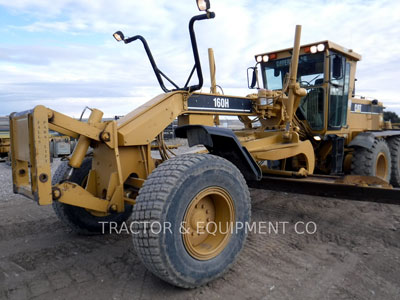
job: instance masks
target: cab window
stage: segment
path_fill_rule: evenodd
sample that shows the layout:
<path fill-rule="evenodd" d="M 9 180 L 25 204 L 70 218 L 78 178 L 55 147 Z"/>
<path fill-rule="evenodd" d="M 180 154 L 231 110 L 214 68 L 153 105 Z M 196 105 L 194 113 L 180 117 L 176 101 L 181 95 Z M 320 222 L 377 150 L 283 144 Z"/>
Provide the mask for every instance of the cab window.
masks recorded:
<path fill-rule="evenodd" d="M 325 124 L 324 117 L 324 90 L 323 86 L 324 80 L 324 67 L 325 57 L 324 53 L 316 53 L 314 54 L 306 54 L 300 55 L 299 60 L 297 76 L 297 80 L 303 88 L 307 89 L 307 95 L 301 99 L 301 102 L 297 113 L 300 115 L 301 119 L 306 119 L 312 130 L 322 130 Z M 262 63 L 264 86 L 266 89 L 275 90 L 281 90 L 284 84 L 285 78 L 287 79 L 291 61 L 291 57 L 276 60 L 272 60 L 266 63 Z"/>
<path fill-rule="evenodd" d="M 348 95 L 349 93 L 350 67 L 350 63 L 346 62 L 345 57 L 335 52 L 331 51 L 330 56 L 330 76 L 329 99 L 328 122 L 328 129 L 339 129 L 347 124 Z"/>

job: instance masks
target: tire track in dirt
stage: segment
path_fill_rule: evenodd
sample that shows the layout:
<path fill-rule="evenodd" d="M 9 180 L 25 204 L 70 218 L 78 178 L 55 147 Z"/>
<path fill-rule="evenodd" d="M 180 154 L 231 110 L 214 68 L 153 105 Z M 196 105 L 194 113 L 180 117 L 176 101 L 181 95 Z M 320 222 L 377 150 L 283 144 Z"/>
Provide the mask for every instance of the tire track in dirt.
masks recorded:
<path fill-rule="evenodd" d="M 265 201 L 264 206 L 259 196 L 253 208 L 258 212 L 253 214 L 258 221 L 264 217 L 274 221 L 315 221 L 318 225 L 317 234 L 300 237 L 292 233 L 287 235 L 269 236 L 268 240 L 257 237 L 248 243 L 246 250 L 260 262 L 259 252 L 263 250 L 272 251 L 271 259 L 275 261 L 284 262 L 283 267 L 280 263 L 268 267 L 273 272 L 278 270 L 277 281 L 283 281 L 292 288 L 275 288 L 270 291 L 266 290 L 268 297 L 279 299 L 292 298 L 309 298 L 313 299 L 330 298 L 326 293 L 332 293 L 332 299 L 340 299 L 342 294 L 344 299 L 353 293 L 351 287 L 339 289 L 343 282 L 340 278 L 352 277 L 357 273 L 356 269 L 368 263 L 369 255 L 374 253 L 368 249 L 381 248 L 398 248 L 400 239 L 398 231 L 385 227 L 384 221 L 387 213 L 393 214 L 390 218 L 396 222 L 399 211 L 399 207 L 387 206 L 381 204 L 359 203 L 313 197 L 298 195 L 288 195 L 291 199 L 285 202 L 272 200 L 264 193 Z M 388 287 L 388 293 L 379 291 L 386 299 L 390 299 L 397 294 L 399 281 L 392 271 L 400 268 L 398 261 L 393 265 L 393 261 L 387 259 L 383 265 L 380 258 L 376 260 L 381 264 L 376 268 L 387 274 L 386 283 L 391 283 L 389 276 L 394 281 L 393 285 Z M 321 268 L 310 268 L 310 261 L 312 266 L 324 266 Z M 328 213 L 321 213 L 321 208 L 326 209 Z M 318 290 L 312 284 L 318 282 Z M 303 251 L 296 253 L 295 248 Z M 325 270 L 334 270 L 331 274 Z M 294 249 L 289 247 L 294 242 Z M 263 216 L 260 211 L 265 213 Z"/>
<path fill-rule="evenodd" d="M 145 270 L 133 250 L 131 238 L 126 235 L 109 235 L 84 237 L 71 234 L 56 218 L 51 207 L 40 207 L 31 201 L 10 193 L 11 182 L 7 179 L 9 186 L 0 188 L 8 191 L 0 202 L 0 299 L 81 299 L 85 298 L 110 299 L 207 299 L 227 298 L 237 299 L 397 299 L 400 293 L 399 262 L 400 234 L 400 208 L 396 206 L 357 202 L 252 189 L 252 219 L 256 222 L 289 222 L 287 233 L 267 234 L 250 233 L 245 248 L 232 268 L 220 278 L 194 290 L 183 290 L 170 286 Z M 319 227 L 315 235 L 299 235 L 294 232 L 293 224 L 298 221 L 315 221 Z M 0 174 L 5 167 L 0 164 Z"/>
<path fill-rule="evenodd" d="M 10 224 L 4 225 L 0 225 L 0 239 L 1 243 L 8 240 L 13 240 L 19 238 L 27 237 L 32 235 L 36 235 L 38 232 L 42 232 L 46 233 L 51 232 L 56 232 L 56 231 L 61 233 L 65 231 L 65 227 L 58 220 L 53 217 L 42 219 L 38 219 L 35 221 L 29 221 Z"/>
<path fill-rule="evenodd" d="M 20 252 L 10 256 L 0 261 L 0 270 L 7 271 L 9 279 L 4 281 L 3 290 L 8 298 L 14 298 L 14 295 L 19 295 L 23 293 L 28 293 L 28 298 L 36 297 L 48 293 L 58 292 L 59 289 L 64 291 L 60 294 L 67 297 L 66 290 L 73 291 L 79 286 L 90 282 L 96 284 L 118 278 L 132 271 L 134 265 L 139 264 L 136 256 L 132 251 L 129 237 L 120 238 L 118 235 L 110 239 L 103 237 L 106 240 L 102 243 L 93 239 L 89 241 L 82 240 L 59 243 L 54 247 L 44 248 L 32 252 L 26 251 Z"/>

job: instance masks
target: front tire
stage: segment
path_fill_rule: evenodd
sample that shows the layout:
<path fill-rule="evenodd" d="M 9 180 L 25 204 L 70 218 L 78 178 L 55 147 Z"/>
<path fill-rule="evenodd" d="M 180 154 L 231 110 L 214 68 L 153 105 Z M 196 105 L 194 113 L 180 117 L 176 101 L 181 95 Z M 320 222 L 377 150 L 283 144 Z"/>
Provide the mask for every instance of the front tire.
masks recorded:
<path fill-rule="evenodd" d="M 233 263 L 243 247 L 247 234 L 245 228 L 250 219 L 250 197 L 247 185 L 240 171 L 230 162 L 222 158 L 208 154 L 192 154 L 175 157 L 163 163 L 152 172 L 141 189 L 134 208 L 133 221 L 134 226 L 133 239 L 134 248 L 147 269 L 163 280 L 180 287 L 187 288 L 193 288 L 204 284 L 216 278 L 225 272 Z M 162 230 L 153 230 L 152 224 L 161 225 Z"/>
<path fill-rule="evenodd" d="M 74 232 L 83 235 L 106 233 L 110 232 L 110 225 L 113 223 L 117 223 L 117 228 L 131 216 L 132 212 L 132 205 L 125 205 L 125 211 L 121 213 L 109 214 L 102 216 L 95 215 L 95 212 L 91 212 L 84 208 L 70 205 L 56 201 L 53 201 L 53 208 L 58 218 Z M 68 181 L 84 186 L 86 183 L 87 177 L 92 166 L 92 158 L 85 158 L 80 168 L 73 170 L 72 174 L 68 179 Z M 67 161 L 62 161 L 53 176 L 52 181 L 52 185 L 65 181 L 71 169 Z"/>

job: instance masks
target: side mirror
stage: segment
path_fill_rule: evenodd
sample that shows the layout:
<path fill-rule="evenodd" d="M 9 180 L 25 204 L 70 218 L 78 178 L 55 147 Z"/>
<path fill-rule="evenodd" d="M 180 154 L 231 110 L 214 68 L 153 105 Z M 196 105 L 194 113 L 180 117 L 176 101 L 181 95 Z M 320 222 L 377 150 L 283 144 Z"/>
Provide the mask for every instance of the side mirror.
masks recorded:
<path fill-rule="evenodd" d="M 335 79 L 340 79 L 343 75 L 343 66 L 342 59 L 340 56 L 336 55 L 335 56 L 333 59 L 332 72 L 332 77 Z"/>
<path fill-rule="evenodd" d="M 247 74 L 248 88 L 251 89 L 259 88 L 258 77 L 258 71 L 257 67 L 249 67 L 247 70 Z M 252 77 L 251 82 L 250 84 L 250 74 L 249 74 L 252 70 L 251 79 Z"/>

